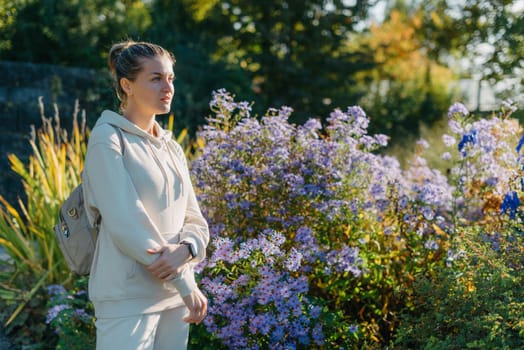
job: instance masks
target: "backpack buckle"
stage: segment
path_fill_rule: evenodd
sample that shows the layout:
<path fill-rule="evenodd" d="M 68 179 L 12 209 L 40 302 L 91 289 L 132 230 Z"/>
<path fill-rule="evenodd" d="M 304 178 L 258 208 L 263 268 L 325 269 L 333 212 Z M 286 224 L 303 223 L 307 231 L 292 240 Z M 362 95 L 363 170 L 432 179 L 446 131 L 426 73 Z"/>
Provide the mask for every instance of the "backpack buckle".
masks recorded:
<path fill-rule="evenodd" d="M 70 208 L 67 212 L 67 214 L 71 217 L 76 219 L 77 217 L 78 219 L 78 212 L 76 208 L 74 207 L 72 208 Z"/>

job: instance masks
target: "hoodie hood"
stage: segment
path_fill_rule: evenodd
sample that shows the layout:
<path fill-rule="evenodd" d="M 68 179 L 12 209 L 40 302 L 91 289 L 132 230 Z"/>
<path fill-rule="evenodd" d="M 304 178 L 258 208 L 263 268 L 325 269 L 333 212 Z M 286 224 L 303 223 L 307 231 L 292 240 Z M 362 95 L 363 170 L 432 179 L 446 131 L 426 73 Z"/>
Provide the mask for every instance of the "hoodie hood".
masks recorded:
<path fill-rule="evenodd" d="M 160 145 L 164 141 L 169 141 L 172 137 L 172 132 L 168 130 L 164 130 L 158 123 L 157 121 L 154 121 L 154 128 L 156 128 L 159 137 L 156 137 L 147 132 L 136 125 L 123 116 L 115 112 L 108 110 L 104 110 L 94 126 L 105 124 L 110 124 L 118 127 L 125 131 L 136 135 L 149 140 L 155 145 Z"/>

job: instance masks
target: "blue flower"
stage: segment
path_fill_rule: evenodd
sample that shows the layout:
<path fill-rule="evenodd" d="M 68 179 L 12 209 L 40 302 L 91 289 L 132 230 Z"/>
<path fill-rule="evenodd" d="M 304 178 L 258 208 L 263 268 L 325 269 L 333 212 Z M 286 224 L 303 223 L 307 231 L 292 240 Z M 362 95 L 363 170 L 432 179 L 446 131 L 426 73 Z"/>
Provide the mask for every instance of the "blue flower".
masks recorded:
<path fill-rule="evenodd" d="M 503 215 L 509 211 L 509 215 L 511 219 L 515 219 L 515 217 L 517 210 L 520 205 L 520 201 L 518 195 L 515 191 L 510 191 L 505 195 L 502 203 L 500 207 L 500 211 Z"/>
<path fill-rule="evenodd" d="M 516 149 L 516 150 L 519 154 L 522 147 L 524 144 L 524 134 L 519 141 L 517 146 Z"/>
<path fill-rule="evenodd" d="M 458 145 L 458 149 L 464 157 L 467 153 L 465 149 L 465 148 L 468 144 L 475 145 L 478 143 L 478 133 L 476 129 L 474 129 L 469 132 L 465 133 L 462 138 Z"/>

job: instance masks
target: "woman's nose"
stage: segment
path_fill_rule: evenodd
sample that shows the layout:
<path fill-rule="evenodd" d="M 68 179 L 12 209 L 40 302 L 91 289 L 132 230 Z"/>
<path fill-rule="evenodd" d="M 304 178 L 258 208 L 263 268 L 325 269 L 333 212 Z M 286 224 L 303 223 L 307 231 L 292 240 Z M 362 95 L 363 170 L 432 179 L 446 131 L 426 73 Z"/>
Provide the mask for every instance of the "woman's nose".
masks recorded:
<path fill-rule="evenodd" d="M 163 86 L 163 90 L 165 91 L 169 91 L 172 92 L 174 91 L 174 85 L 173 83 L 169 81 L 165 81 Z"/>

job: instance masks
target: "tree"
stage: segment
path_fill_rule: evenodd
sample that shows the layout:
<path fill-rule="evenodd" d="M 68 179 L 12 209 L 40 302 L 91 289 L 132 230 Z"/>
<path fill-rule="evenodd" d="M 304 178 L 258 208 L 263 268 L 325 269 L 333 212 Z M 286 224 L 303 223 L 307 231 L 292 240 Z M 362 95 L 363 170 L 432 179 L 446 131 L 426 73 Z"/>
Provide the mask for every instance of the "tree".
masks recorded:
<path fill-rule="evenodd" d="M 367 92 L 359 102 L 371 117 L 370 131 L 386 133 L 391 136 L 394 141 L 405 141 L 407 136 L 416 136 L 419 130 L 419 124 L 423 122 L 429 125 L 440 119 L 450 102 L 450 95 L 449 83 L 453 78 L 453 74 L 450 70 L 431 58 L 427 45 L 417 34 L 422 26 L 422 15 L 417 12 L 410 15 L 400 2 L 398 6 L 390 11 L 384 23 L 371 25 L 370 32 L 362 36 L 359 40 L 349 44 L 350 49 L 356 46 L 366 46 L 373 53 L 376 67 L 371 70 L 360 72 L 359 76 L 362 86 L 367 87 Z"/>
<path fill-rule="evenodd" d="M 0 52 L 8 50 L 11 48 L 11 43 L 12 29 L 16 19 L 17 13 L 17 9 L 21 7 L 26 2 L 23 0 L 0 0 Z"/>
<path fill-rule="evenodd" d="M 151 19 L 143 2 L 138 0 L 121 0 L 117 1 L 107 0 L 67 0 L 63 1 L 29 0 L 23 1 L 19 0 L 20 4 L 16 13 L 16 21 L 10 25 L 9 37 L 5 41 L 9 42 L 9 49 L 1 54 L 0 59 L 54 64 L 97 68 L 105 66 L 105 55 L 112 42 L 123 38 L 129 35 L 137 35 L 146 29 L 151 23 Z"/>
<path fill-rule="evenodd" d="M 230 64 L 239 66 L 249 75 L 252 89 L 264 106 L 275 106 L 288 105 L 294 108 L 299 121 L 313 114 L 325 115 L 336 106 L 344 107 L 355 102 L 355 92 L 352 88 L 356 72 L 371 65 L 371 58 L 362 51 L 348 51 L 343 49 L 343 44 L 356 30 L 357 25 L 366 17 L 371 1 L 359 0 L 349 6 L 347 1 L 335 0 L 331 1 L 317 0 L 228 0 L 224 1 L 208 0 L 185 0 L 193 9 L 194 18 L 210 29 L 218 42 L 218 46 L 213 56 L 216 61 L 225 60 Z"/>
<path fill-rule="evenodd" d="M 515 0 L 466 0 L 459 2 L 453 2 L 445 0 L 417 1 L 416 4 L 424 15 L 422 29 L 419 33 L 424 39 L 433 57 L 443 62 L 466 62 L 461 69 L 463 74 L 467 76 L 475 76 L 480 79 L 489 79 L 493 84 L 508 77 L 520 77 L 520 87 L 510 92 L 507 96 L 515 96 L 519 94 L 524 82 L 522 71 L 524 56 L 524 7 L 521 1 Z"/>

